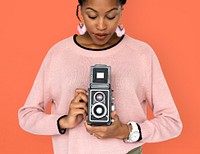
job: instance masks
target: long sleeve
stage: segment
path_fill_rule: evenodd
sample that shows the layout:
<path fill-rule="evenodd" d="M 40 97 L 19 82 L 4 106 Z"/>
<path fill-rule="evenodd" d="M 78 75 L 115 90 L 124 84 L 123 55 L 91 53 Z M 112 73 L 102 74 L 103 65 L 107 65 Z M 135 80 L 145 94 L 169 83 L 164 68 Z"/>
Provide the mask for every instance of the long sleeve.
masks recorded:
<path fill-rule="evenodd" d="M 24 106 L 19 109 L 18 113 L 19 123 L 22 129 L 29 132 L 34 134 L 47 135 L 55 135 L 59 134 L 59 132 L 57 126 L 57 120 L 63 115 L 47 114 L 45 113 L 45 109 L 51 98 L 48 98 L 48 92 L 45 92 L 44 88 L 47 81 L 47 79 L 45 75 L 45 67 L 48 67 L 50 55 L 48 54 L 45 58 L 37 75 L 31 90 L 26 101 Z"/>
<path fill-rule="evenodd" d="M 48 53 L 43 62 L 24 106 L 19 111 L 19 122 L 21 127 L 25 130 L 34 134 L 51 135 L 55 154 L 76 154 L 83 153 L 92 154 L 96 153 L 123 154 L 147 142 L 157 142 L 169 139 L 179 135 L 182 128 L 182 124 L 177 110 L 160 67 L 157 57 L 151 48 L 145 43 L 125 35 L 122 41 L 111 48 L 101 51 L 90 51 L 77 45 L 75 41 L 75 36 L 67 38 L 55 44 Z M 111 84 L 114 91 L 113 96 L 115 97 L 116 109 L 121 121 L 125 123 L 132 121 L 136 122 L 140 125 L 142 134 L 142 140 L 131 144 L 126 144 L 121 140 L 113 138 L 104 140 L 100 140 L 89 134 L 86 130 L 83 122 L 73 129 L 67 129 L 65 135 L 60 135 L 57 124 L 59 118 L 67 114 L 71 100 L 74 98 L 74 89 L 81 88 L 87 89 L 90 84 L 90 66 L 97 64 L 105 64 L 111 66 L 111 73 L 112 75 Z M 150 104 L 155 117 L 150 120 L 147 119 L 146 110 L 146 101 Z M 54 102 L 51 106 L 51 114 L 46 114 L 45 109 L 47 105 L 52 99 Z"/>
<path fill-rule="evenodd" d="M 182 124 L 176 107 L 173 99 L 164 76 L 159 62 L 153 50 L 150 47 L 151 53 L 150 60 L 148 61 L 147 78 L 146 94 L 146 98 L 153 112 L 154 118 L 140 123 L 142 134 L 142 138 L 143 138 L 142 142 L 157 142 L 167 140 L 171 138 L 177 137 L 181 132 L 182 128 Z"/>

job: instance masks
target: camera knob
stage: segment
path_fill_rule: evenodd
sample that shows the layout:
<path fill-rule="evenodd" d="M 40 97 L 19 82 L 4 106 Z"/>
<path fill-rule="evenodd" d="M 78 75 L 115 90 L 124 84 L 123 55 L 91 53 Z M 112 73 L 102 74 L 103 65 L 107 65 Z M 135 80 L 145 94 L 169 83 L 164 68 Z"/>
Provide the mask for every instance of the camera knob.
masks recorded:
<path fill-rule="evenodd" d="M 114 103 L 111 107 L 111 111 L 115 111 L 115 106 Z"/>

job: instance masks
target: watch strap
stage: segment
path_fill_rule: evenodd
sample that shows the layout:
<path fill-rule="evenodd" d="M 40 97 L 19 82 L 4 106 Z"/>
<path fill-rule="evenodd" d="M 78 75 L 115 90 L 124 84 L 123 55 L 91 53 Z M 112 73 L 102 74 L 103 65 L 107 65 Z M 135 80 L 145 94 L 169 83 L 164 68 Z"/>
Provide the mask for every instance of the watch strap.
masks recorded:
<path fill-rule="evenodd" d="M 141 132 L 141 128 L 140 128 L 139 124 L 138 124 L 135 122 L 127 122 L 129 123 L 127 124 L 132 126 L 132 130 L 129 130 L 130 134 L 129 132 L 129 137 L 126 139 L 124 139 L 124 142 L 128 143 L 126 142 L 130 143 L 133 142 L 137 142 L 141 140 L 142 138 Z M 138 132 L 139 136 L 137 140 L 133 140 L 131 139 L 131 135 L 134 135 L 135 132 Z"/>
<path fill-rule="evenodd" d="M 142 136 L 141 129 L 140 125 L 137 123 L 135 124 L 139 127 L 138 128 L 140 135 L 139 139 L 136 141 L 138 142 L 142 140 Z"/>

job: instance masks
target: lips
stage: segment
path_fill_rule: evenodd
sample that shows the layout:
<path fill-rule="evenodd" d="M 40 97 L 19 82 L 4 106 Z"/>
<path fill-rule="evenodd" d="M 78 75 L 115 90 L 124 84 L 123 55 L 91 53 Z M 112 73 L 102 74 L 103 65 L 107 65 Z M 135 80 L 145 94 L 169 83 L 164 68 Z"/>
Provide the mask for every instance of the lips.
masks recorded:
<path fill-rule="evenodd" d="M 97 38 L 99 40 L 104 40 L 107 36 L 109 34 L 103 33 L 94 33 L 95 38 Z"/>

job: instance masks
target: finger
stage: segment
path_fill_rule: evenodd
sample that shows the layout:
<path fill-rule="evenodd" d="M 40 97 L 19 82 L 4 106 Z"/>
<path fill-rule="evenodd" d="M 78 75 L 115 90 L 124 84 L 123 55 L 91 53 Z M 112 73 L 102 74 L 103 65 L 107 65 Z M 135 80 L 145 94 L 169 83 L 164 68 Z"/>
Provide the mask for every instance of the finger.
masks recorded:
<path fill-rule="evenodd" d="M 71 111 L 70 114 L 72 116 L 83 115 L 83 117 L 87 117 L 86 116 L 85 110 L 81 109 L 75 109 Z"/>
<path fill-rule="evenodd" d="M 88 126 L 87 119 L 84 123 L 86 129 L 90 131 L 91 129 L 92 131 L 92 128 L 89 124 Z"/>
<path fill-rule="evenodd" d="M 75 102 L 70 104 L 70 109 L 81 109 L 85 110 L 86 114 L 88 112 L 87 109 L 88 111 L 87 105 L 84 103 L 77 102 L 79 103 L 77 103 Z"/>
<path fill-rule="evenodd" d="M 75 91 L 75 95 L 76 97 L 79 93 L 83 93 L 87 95 L 87 91 L 85 89 L 81 88 L 76 88 Z"/>
<path fill-rule="evenodd" d="M 111 116 L 113 120 L 113 122 L 118 122 L 119 121 L 119 117 L 116 113 L 116 111 L 113 111 L 111 114 Z"/>
<path fill-rule="evenodd" d="M 85 118 L 85 121 L 87 124 L 88 120 L 88 114 Z"/>
<path fill-rule="evenodd" d="M 114 119 L 118 118 L 118 116 L 116 112 L 117 111 L 113 111 L 112 113 L 111 111 L 111 117 Z"/>
<path fill-rule="evenodd" d="M 88 102 L 88 98 L 87 98 L 86 94 L 82 93 L 80 93 L 76 96 L 75 97 L 73 100 L 75 102 L 81 102 L 81 100 L 86 103 Z"/>
<path fill-rule="evenodd" d="M 90 129 L 90 128 L 86 121 L 85 120 L 84 125 L 85 127 L 87 132 L 92 135 L 95 133 Z"/>
<path fill-rule="evenodd" d="M 108 126 L 94 126 L 88 125 L 87 120 L 84 122 L 86 129 L 87 129 L 91 132 L 97 133 L 98 132 L 105 132 L 107 130 Z"/>
<path fill-rule="evenodd" d="M 88 124 L 86 120 L 84 123 L 86 129 L 89 133 L 93 133 L 97 132 L 96 127 L 97 126 L 93 126 L 89 125 Z"/>
<path fill-rule="evenodd" d="M 87 129 L 91 132 L 95 133 L 96 134 L 103 132 L 106 132 L 108 128 L 108 126 L 93 126 L 86 124 L 86 129 Z"/>
<path fill-rule="evenodd" d="M 103 135 L 101 135 L 102 131 L 103 130 L 98 130 L 97 126 L 94 126 L 94 127 L 87 124 L 86 120 L 84 123 L 86 129 L 89 134 L 95 136 L 96 138 L 101 139 L 103 138 Z M 103 129 L 100 127 L 99 127 L 99 128 Z"/>
<path fill-rule="evenodd" d="M 93 133 L 92 135 L 98 139 L 99 139 L 103 138 L 97 134 Z"/>

